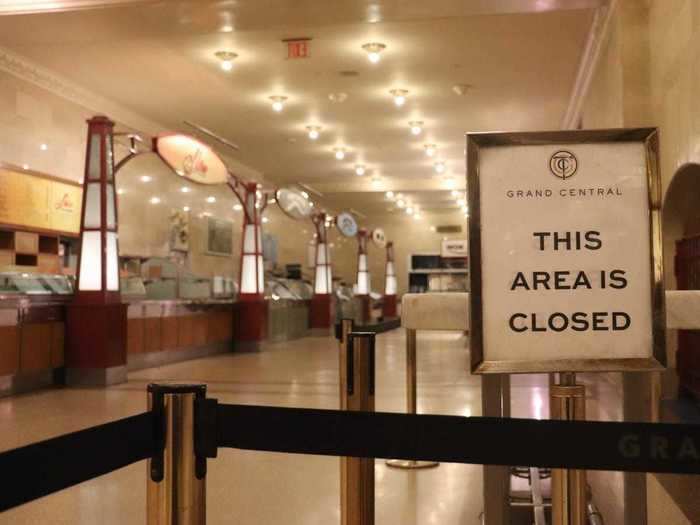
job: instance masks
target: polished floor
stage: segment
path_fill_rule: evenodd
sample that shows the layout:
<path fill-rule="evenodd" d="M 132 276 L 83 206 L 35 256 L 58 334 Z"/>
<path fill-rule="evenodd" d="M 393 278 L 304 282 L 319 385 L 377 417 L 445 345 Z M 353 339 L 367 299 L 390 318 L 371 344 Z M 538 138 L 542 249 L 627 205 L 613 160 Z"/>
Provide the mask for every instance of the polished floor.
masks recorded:
<path fill-rule="evenodd" d="M 228 354 L 131 373 L 128 383 L 105 389 L 53 389 L 0 400 L 0 451 L 144 411 L 146 407 L 146 385 L 153 381 L 206 382 L 209 394 L 222 402 L 301 407 L 338 408 L 338 363 L 336 342 L 322 337 L 268 345 L 260 353 Z M 223 449 L 216 460 L 210 460 L 207 490 L 208 523 L 247 525 L 329 525 L 339 523 L 339 463 L 338 458 L 264 453 Z M 391 469 L 376 461 L 376 523 L 380 525 L 479 525 L 482 508 L 482 467 L 446 463 L 432 470 L 406 471 Z M 0 524 L 145 524 L 146 465 L 142 462 L 2 514 Z M 466 337 L 454 332 L 420 332 L 418 345 L 418 412 L 440 414 L 481 415 L 480 378 L 469 375 Z M 377 411 L 403 411 L 405 406 L 405 341 L 402 329 L 377 336 Z M 525 376 L 512 381 L 513 416 L 547 417 L 547 382 L 544 376 Z M 610 478 L 612 494 L 619 489 L 619 479 Z"/>

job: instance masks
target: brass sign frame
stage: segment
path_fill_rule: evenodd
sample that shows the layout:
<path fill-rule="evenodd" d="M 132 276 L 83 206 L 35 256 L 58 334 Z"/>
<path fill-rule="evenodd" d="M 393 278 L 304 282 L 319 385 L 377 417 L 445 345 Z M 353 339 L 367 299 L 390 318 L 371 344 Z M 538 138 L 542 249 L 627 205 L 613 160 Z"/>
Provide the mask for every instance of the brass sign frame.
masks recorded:
<path fill-rule="evenodd" d="M 470 133 L 466 134 L 467 157 L 467 189 L 470 214 L 468 221 L 470 274 L 470 346 L 471 372 L 478 374 L 501 373 L 523 373 L 572 372 L 651 371 L 663 369 L 666 365 L 665 318 L 665 307 L 661 229 L 661 184 L 658 165 L 658 133 L 656 128 L 587 130 L 530 132 Z M 483 344 L 481 238 L 479 161 L 481 149 L 502 146 L 616 143 L 640 142 L 645 145 L 648 189 L 650 248 L 652 328 L 652 355 L 647 358 L 577 359 L 535 360 L 485 360 Z"/>

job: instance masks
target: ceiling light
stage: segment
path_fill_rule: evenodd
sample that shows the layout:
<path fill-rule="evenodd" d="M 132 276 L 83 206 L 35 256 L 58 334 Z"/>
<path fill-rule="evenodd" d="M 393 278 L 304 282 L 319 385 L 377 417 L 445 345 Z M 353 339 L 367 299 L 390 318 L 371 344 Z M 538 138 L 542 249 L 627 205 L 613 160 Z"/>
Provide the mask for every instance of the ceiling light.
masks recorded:
<path fill-rule="evenodd" d="M 345 101 L 348 97 L 347 93 L 343 92 L 339 92 L 335 93 L 330 93 L 328 96 L 329 100 L 335 103 L 341 103 Z"/>
<path fill-rule="evenodd" d="M 459 194 L 460 193 L 456 190 L 451 190 L 450 194 L 451 194 L 452 197 L 457 197 Z"/>
<path fill-rule="evenodd" d="M 218 51 L 214 54 L 220 61 L 220 66 L 222 70 L 227 71 L 231 71 L 233 68 L 233 61 L 237 58 L 238 54 L 228 51 Z"/>
<path fill-rule="evenodd" d="M 434 156 L 434 155 L 436 151 L 436 146 L 433 144 L 425 144 L 424 147 L 425 154 L 430 157 Z"/>
<path fill-rule="evenodd" d="M 374 176 L 371 180 L 372 184 L 375 186 L 376 186 L 380 185 L 381 181 L 381 180 L 378 176 Z"/>
<path fill-rule="evenodd" d="M 396 204 L 400 208 L 404 208 L 405 204 L 405 201 L 403 199 L 399 199 Z"/>
<path fill-rule="evenodd" d="M 46 143 L 42 143 L 40 146 L 40 150 L 42 151 L 46 151 L 48 149 L 48 145 Z"/>
<path fill-rule="evenodd" d="M 444 162 L 440 161 L 439 161 L 434 164 L 434 168 L 436 172 L 440 174 L 445 172 L 446 167 Z"/>
<path fill-rule="evenodd" d="M 410 207 L 407 207 L 405 211 L 409 215 L 413 214 L 413 208 L 409 206 Z"/>
<path fill-rule="evenodd" d="M 242 205 L 240 204 L 234 204 L 232 208 L 233 208 L 234 211 L 238 211 L 242 210 Z"/>
<path fill-rule="evenodd" d="M 422 131 L 423 122 L 421 121 L 410 121 L 409 124 L 411 132 L 414 135 L 419 135 Z"/>
<path fill-rule="evenodd" d="M 126 191 L 122 188 L 118 188 L 120 189 L 117 189 L 117 194 L 120 195 L 124 194 L 125 192 Z"/>
<path fill-rule="evenodd" d="M 233 32 L 234 29 L 232 25 L 228 24 L 225 25 L 221 27 L 221 32 L 226 32 L 224 33 Z"/>
<path fill-rule="evenodd" d="M 430 229 L 433 233 L 434 232 L 436 231 L 436 227 L 435 226 L 431 226 Z"/>
<path fill-rule="evenodd" d="M 314 207 L 314 203 L 313 201 L 309 201 L 309 203 L 310 207 Z"/>
<path fill-rule="evenodd" d="M 380 53 L 386 48 L 386 45 L 379 43 L 367 43 L 362 46 L 362 48 L 367 54 L 369 61 L 373 63 L 377 63 L 380 61 L 381 57 Z"/>
<path fill-rule="evenodd" d="M 415 213 L 413 216 L 413 217 L 415 220 L 419 220 L 421 217 L 420 213 Z"/>
<path fill-rule="evenodd" d="M 406 101 L 406 97 L 408 93 L 408 91 L 404 89 L 393 89 L 389 91 L 393 97 L 395 105 L 398 107 L 400 107 L 404 105 Z"/>
<path fill-rule="evenodd" d="M 452 88 L 453 92 L 458 95 L 461 96 L 465 95 L 468 90 L 472 88 L 472 85 L 468 84 L 456 84 L 452 86 Z"/>
<path fill-rule="evenodd" d="M 267 223 L 269 222 L 269 218 L 267 217 L 263 217 L 262 220 L 263 223 Z"/>
<path fill-rule="evenodd" d="M 188 206 L 183 206 L 183 211 L 188 212 L 190 211 L 190 207 Z"/>
<path fill-rule="evenodd" d="M 24 170 L 28 170 L 29 169 L 29 165 L 27 164 L 23 164 L 22 167 Z"/>
<path fill-rule="evenodd" d="M 276 203 L 276 199 L 275 198 L 271 198 L 267 200 L 268 204 L 272 204 Z"/>
<path fill-rule="evenodd" d="M 145 183 L 150 182 L 152 179 L 152 177 L 147 175 L 144 175 L 140 177 L 140 180 Z"/>
<path fill-rule="evenodd" d="M 466 213 L 468 212 L 468 207 L 465 205 L 462 206 L 462 211 Z"/>
<path fill-rule="evenodd" d="M 192 190 L 188 187 L 186 186 L 184 186 L 179 190 L 183 193 L 188 193 Z"/>
<path fill-rule="evenodd" d="M 463 199 L 458 199 L 457 203 L 458 203 L 459 206 L 464 206 L 466 203 L 465 199 L 461 198 Z"/>
<path fill-rule="evenodd" d="M 210 196 L 206 198 L 206 202 L 210 203 L 214 203 L 216 202 L 216 198 L 214 196 Z"/>
<path fill-rule="evenodd" d="M 308 131 L 308 136 L 311 140 L 315 140 L 318 139 L 320 133 L 321 127 L 319 126 L 307 126 L 306 128 Z"/>
<path fill-rule="evenodd" d="M 161 200 L 159 197 L 155 197 L 155 196 L 151 198 L 150 201 L 151 204 L 158 204 L 162 201 Z"/>
<path fill-rule="evenodd" d="M 343 160 L 345 157 L 345 149 L 341 147 L 338 148 L 334 148 L 333 150 L 335 155 L 336 160 Z"/>
<path fill-rule="evenodd" d="M 277 112 L 281 112 L 282 111 L 284 107 L 284 103 L 287 99 L 289 97 L 283 96 L 270 96 L 269 98 L 272 102 L 272 109 Z"/>
<path fill-rule="evenodd" d="M 305 191 L 301 191 L 302 196 L 306 199 L 308 200 L 309 196 L 309 194 Z"/>
<path fill-rule="evenodd" d="M 390 200 L 394 198 L 394 192 L 392 191 L 387 191 L 385 194 L 386 198 Z"/>
<path fill-rule="evenodd" d="M 363 176 L 365 173 L 365 169 L 364 165 L 358 164 L 357 166 L 356 164 L 355 171 L 356 175 L 361 176 Z"/>

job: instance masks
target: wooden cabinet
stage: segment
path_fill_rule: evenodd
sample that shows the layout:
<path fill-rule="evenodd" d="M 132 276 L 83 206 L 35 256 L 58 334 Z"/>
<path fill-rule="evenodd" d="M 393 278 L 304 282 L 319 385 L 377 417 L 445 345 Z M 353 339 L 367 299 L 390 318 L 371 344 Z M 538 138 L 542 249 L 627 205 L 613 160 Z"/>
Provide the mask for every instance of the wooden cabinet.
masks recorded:
<path fill-rule="evenodd" d="M 129 318 L 127 322 L 127 354 L 134 354 L 144 352 L 144 319 L 140 318 Z"/>
<path fill-rule="evenodd" d="M 52 330 L 52 323 L 31 323 L 23 324 L 21 328 L 20 367 L 21 371 L 36 371 L 51 368 L 51 352 Z"/>
<path fill-rule="evenodd" d="M 23 232 L 17 231 L 19 232 L 15 232 L 15 238 L 14 242 L 15 246 L 15 252 L 19 254 L 27 254 L 31 255 L 39 253 L 39 236 L 37 233 Z"/>
<path fill-rule="evenodd" d="M 59 368 L 64 366 L 65 331 L 65 326 L 63 322 L 53 322 L 51 325 L 51 368 Z"/>
<path fill-rule="evenodd" d="M 162 332 L 161 341 L 163 350 L 172 350 L 178 348 L 178 317 L 170 316 L 172 317 L 163 317 L 161 325 Z"/>
<path fill-rule="evenodd" d="M 19 369 L 19 358 L 20 352 L 19 347 L 18 326 L 0 326 L 0 377 L 8 375 L 15 374 Z"/>

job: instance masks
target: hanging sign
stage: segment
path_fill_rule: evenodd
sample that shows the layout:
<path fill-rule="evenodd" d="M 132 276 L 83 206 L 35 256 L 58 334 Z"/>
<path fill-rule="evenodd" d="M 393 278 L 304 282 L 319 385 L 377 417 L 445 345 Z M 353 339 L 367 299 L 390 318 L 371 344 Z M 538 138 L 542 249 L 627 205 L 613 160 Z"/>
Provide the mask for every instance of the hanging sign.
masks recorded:
<path fill-rule="evenodd" d="M 311 203 L 301 192 L 291 187 L 284 187 L 277 190 L 276 195 L 276 199 L 277 203 L 284 213 L 293 219 L 298 220 L 306 219 L 310 217 L 313 211 Z"/>
<path fill-rule="evenodd" d="M 351 213 L 347 212 L 342 212 L 337 215 L 336 220 L 336 226 L 342 235 L 346 237 L 355 237 L 358 232 L 358 226 L 356 221 L 354 217 Z"/>
<path fill-rule="evenodd" d="M 580 371 L 632 371 L 660 369 L 665 361 L 663 289 L 660 229 L 660 184 L 657 169 L 657 134 L 655 129 L 568 131 L 564 132 L 468 134 L 468 205 L 473 214 L 469 219 L 471 336 L 472 370 L 478 373 L 522 373 Z"/>
<path fill-rule="evenodd" d="M 371 237 L 373 243 L 378 247 L 382 248 L 386 247 L 386 237 L 384 232 L 382 228 L 377 228 L 372 230 Z"/>
<path fill-rule="evenodd" d="M 197 183 L 206 184 L 219 184 L 226 183 L 229 176 L 227 167 L 218 155 L 207 145 L 188 135 L 172 133 L 165 133 L 153 138 L 155 152 L 162 158 L 165 163 L 179 175 Z"/>
<path fill-rule="evenodd" d="M 466 239 L 460 239 L 454 240 L 443 240 L 441 246 L 441 257 L 446 258 L 464 258 L 468 256 L 468 243 Z"/>

